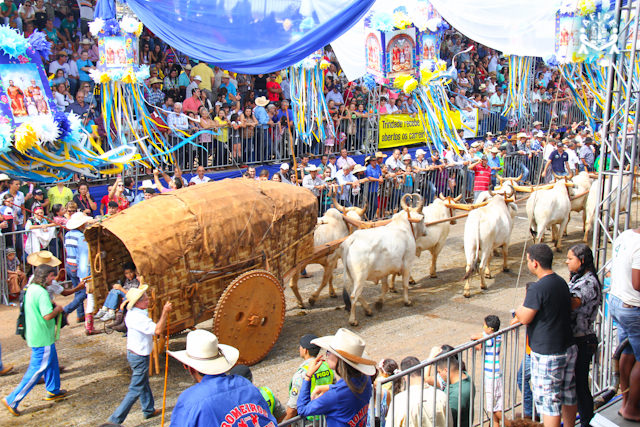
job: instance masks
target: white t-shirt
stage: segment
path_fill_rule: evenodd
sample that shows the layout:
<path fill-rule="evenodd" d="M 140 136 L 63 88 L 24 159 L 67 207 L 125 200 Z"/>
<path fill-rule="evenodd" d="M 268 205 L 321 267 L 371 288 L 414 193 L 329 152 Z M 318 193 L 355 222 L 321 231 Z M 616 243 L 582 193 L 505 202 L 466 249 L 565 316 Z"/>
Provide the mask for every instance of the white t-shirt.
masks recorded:
<path fill-rule="evenodd" d="M 568 162 L 570 169 L 575 170 L 580 161 L 574 149 L 565 148 L 568 154 Z"/>
<path fill-rule="evenodd" d="M 196 175 L 190 179 L 190 183 L 199 184 L 205 183 L 210 181 L 211 180 L 208 176 L 204 175 L 202 179 L 198 178 L 200 177 Z"/>
<path fill-rule="evenodd" d="M 632 283 L 632 269 L 640 269 L 640 234 L 630 230 L 626 230 L 617 237 L 613 243 L 613 256 L 611 264 L 611 287 L 610 294 L 617 297 L 627 304 L 640 307 L 640 293 L 633 288 Z"/>
<path fill-rule="evenodd" d="M 551 154 L 555 149 L 556 151 L 556 146 L 552 145 L 551 143 L 547 143 L 544 147 L 543 152 L 543 156 L 544 160 L 549 160 L 549 158 Z"/>
<path fill-rule="evenodd" d="M 149 356 L 152 350 L 152 343 L 155 332 L 156 324 L 150 319 L 145 311 L 136 307 L 134 307 L 128 311 L 125 317 L 125 323 L 127 327 L 127 350 L 131 351 L 136 354 L 142 356 Z"/>

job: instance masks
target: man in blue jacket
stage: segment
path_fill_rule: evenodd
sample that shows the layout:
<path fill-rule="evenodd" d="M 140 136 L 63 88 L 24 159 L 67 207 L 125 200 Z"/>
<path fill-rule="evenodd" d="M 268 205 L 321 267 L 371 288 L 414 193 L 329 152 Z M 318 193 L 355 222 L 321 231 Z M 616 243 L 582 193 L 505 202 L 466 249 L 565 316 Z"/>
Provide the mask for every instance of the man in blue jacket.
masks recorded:
<path fill-rule="evenodd" d="M 171 356 L 182 362 L 197 383 L 183 392 L 179 397 L 171 416 L 171 427 L 187 426 L 191 427 L 204 426 L 239 427 L 276 427 L 277 423 L 260 391 L 246 378 L 236 375 L 225 375 L 239 359 L 239 351 L 232 346 L 219 344 L 216 335 L 204 330 L 194 330 L 187 335 L 186 350 L 169 352 Z"/>

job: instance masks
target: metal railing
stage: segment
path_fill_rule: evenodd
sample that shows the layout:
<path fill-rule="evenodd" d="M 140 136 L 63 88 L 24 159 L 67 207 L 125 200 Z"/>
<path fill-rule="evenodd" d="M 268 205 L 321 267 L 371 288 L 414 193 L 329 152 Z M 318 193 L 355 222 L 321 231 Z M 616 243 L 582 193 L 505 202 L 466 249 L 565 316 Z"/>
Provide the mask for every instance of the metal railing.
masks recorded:
<path fill-rule="evenodd" d="M 27 274 L 31 271 L 31 267 L 27 262 L 27 253 L 24 246 L 25 238 L 33 231 L 29 230 L 15 230 L 17 231 L 3 232 L 0 236 L 0 303 L 7 305 L 9 302 L 9 285 L 7 257 L 7 251 L 10 247 L 16 251 L 16 255 L 21 271 Z M 62 261 L 64 258 L 64 228 L 55 225 L 56 232 L 55 236 L 44 249 L 49 251 L 55 256 Z"/>

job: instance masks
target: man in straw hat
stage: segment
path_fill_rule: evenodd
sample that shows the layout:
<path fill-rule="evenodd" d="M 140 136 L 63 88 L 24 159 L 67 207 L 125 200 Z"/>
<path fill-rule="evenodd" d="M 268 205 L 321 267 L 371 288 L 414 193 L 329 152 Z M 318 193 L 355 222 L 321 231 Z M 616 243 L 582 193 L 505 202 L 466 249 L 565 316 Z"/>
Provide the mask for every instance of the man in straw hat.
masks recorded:
<path fill-rule="evenodd" d="M 20 384 L 6 397 L 2 399 L 2 403 L 12 415 L 19 416 L 18 405 L 38 382 L 40 378 L 44 375 L 46 387 L 46 395 L 45 400 L 56 401 L 66 396 L 66 390 L 60 389 L 60 374 L 55 343 L 57 338 L 56 329 L 58 315 L 63 312 L 63 308 L 52 303 L 45 288 L 52 283 L 57 273 L 56 268 L 46 264 L 36 267 L 32 282 L 26 289 L 23 302 L 25 317 L 25 337 L 27 344 L 32 350 L 30 364 Z"/>
<path fill-rule="evenodd" d="M 171 416 L 171 427 L 184 426 L 194 427 L 201 426 L 243 426 L 275 427 L 278 423 L 271 413 L 266 401 L 258 389 L 247 379 L 238 375 L 225 375 L 236 363 L 239 357 L 239 351 L 232 346 L 220 344 L 217 337 L 210 332 L 203 330 L 190 331 L 186 340 L 186 350 L 167 352 L 182 363 L 197 383 L 180 394 Z"/>
<path fill-rule="evenodd" d="M 145 420 L 161 414 L 161 409 L 155 409 L 153 396 L 149 382 L 149 361 L 153 343 L 153 335 L 160 335 L 164 332 L 168 315 L 172 308 L 171 302 L 166 302 L 163 307 L 161 315 L 157 325 L 149 318 L 146 311 L 149 307 L 150 301 L 146 291 L 149 286 L 144 284 L 128 290 L 125 300 L 127 311 L 125 318 L 125 323 L 127 327 L 127 359 L 132 370 L 132 374 L 128 392 L 117 409 L 109 418 L 109 422 L 122 424 L 126 418 L 132 406 L 139 397 Z"/>
<path fill-rule="evenodd" d="M 65 236 L 64 245 L 66 257 L 66 270 L 68 279 L 70 280 L 75 288 L 81 280 L 90 276 L 90 266 L 88 246 L 84 236 L 84 230 L 93 219 L 82 212 L 75 212 L 70 218 L 66 225 L 68 231 Z M 73 301 L 63 308 L 66 314 L 70 313 L 76 310 L 78 324 L 85 321 L 84 301 L 87 297 L 85 289 L 81 289 L 75 293 Z"/>
<path fill-rule="evenodd" d="M 358 426 L 366 424 L 368 413 L 368 406 L 372 391 L 371 376 L 376 373 L 376 362 L 370 359 L 365 352 L 365 341 L 357 334 L 341 327 L 335 335 L 318 338 L 310 342 L 326 350 L 325 355 L 320 354 L 309 368 L 303 382 L 297 404 L 298 414 L 302 416 L 325 415 L 327 427 L 348 426 Z M 330 368 L 336 371 L 340 378 L 338 382 L 330 387 L 324 394 L 312 400 L 310 395 L 311 381 L 313 376 L 325 360 Z"/>
<path fill-rule="evenodd" d="M 320 197 L 322 189 L 326 184 L 325 181 L 318 176 L 318 167 L 312 164 L 305 168 L 305 171 L 309 173 L 303 177 L 302 186 L 308 189 L 318 198 Z"/>

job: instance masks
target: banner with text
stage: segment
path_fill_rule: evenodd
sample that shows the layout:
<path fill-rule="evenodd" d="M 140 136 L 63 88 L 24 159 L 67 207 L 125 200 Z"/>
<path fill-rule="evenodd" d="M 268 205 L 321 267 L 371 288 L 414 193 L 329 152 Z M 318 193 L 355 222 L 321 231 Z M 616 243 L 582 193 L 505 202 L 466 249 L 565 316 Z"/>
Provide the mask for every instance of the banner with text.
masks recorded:
<path fill-rule="evenodd" d="M 381 115 L 379 125 L 379 148 L 389 148 L 419 143 L 425 144 L 426 140 L 425 132 L 418 117 L 413 117 L 407 114 L 394 114 L 392 115 Z"/>
<path fill-rule="evenodd" d="M 470 111 L 462 110 L 458 111 L 454 111 L 452 115 L 453 123 L 456 129 L 463 129 L 464 132 L 463 137 L 466 138 L 472 138 L 478 136 L 478 110 L 479 109 L 475 108 Z"/>

